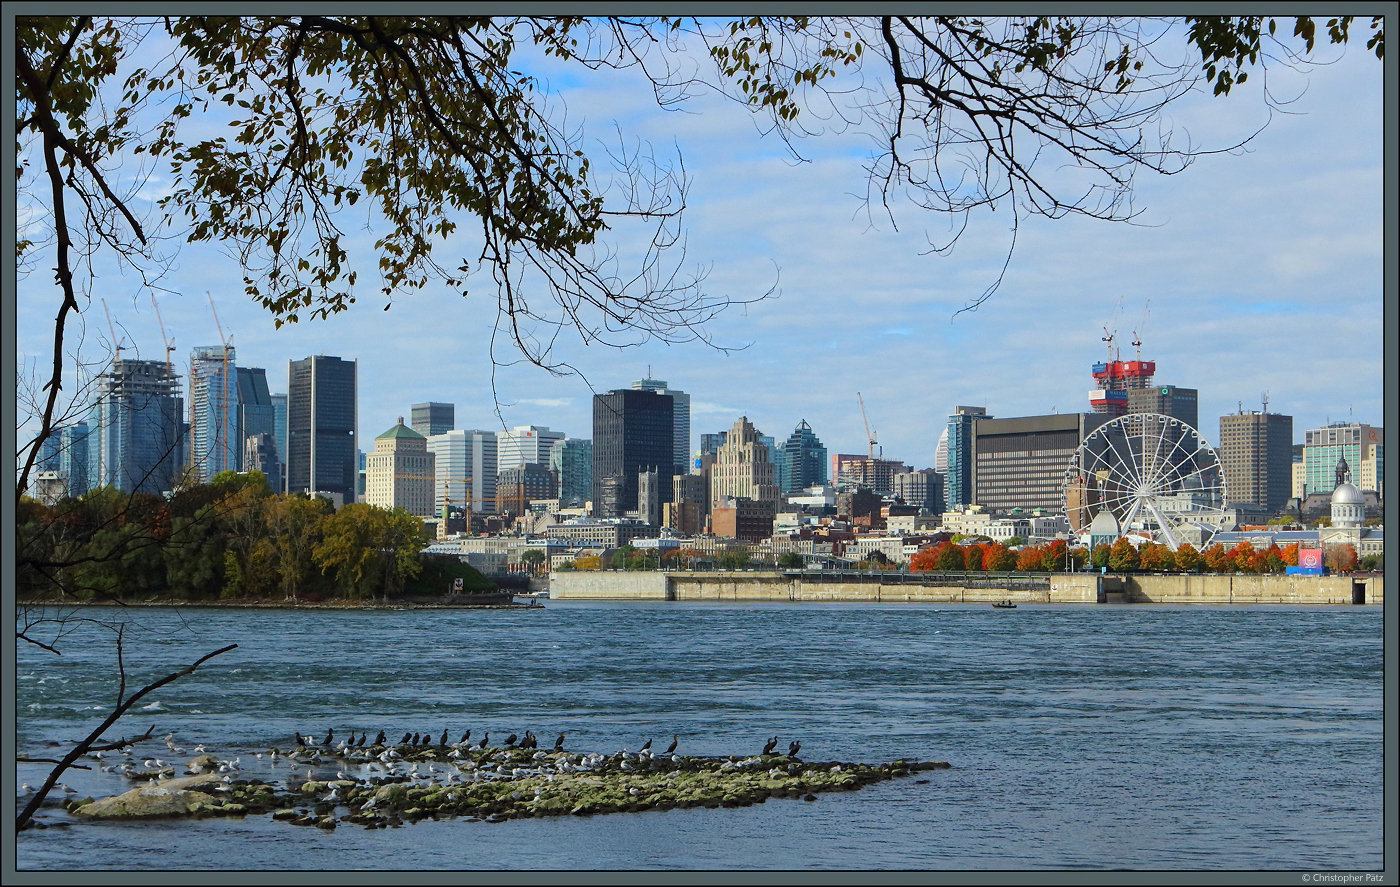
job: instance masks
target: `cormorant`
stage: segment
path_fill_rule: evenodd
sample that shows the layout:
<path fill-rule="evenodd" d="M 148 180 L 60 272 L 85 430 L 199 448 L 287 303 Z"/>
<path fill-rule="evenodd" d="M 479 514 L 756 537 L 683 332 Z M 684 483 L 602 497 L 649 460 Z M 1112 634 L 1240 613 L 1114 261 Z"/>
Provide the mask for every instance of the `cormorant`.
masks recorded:
<path fill-rule="evenodd" d="M 676 749 L 678 744 L 678 734 L 673 734 L 673 740 L 668 746 L 664 753 L 669 754 L 673 753 Z"/>
<path fill-rule="evenodd" d="M 504 742 L 504 745 L 508 747 L 513 747 L 517 739 L 517 735 L 514 733 L 510 733 Z"/>
<path fill-rule="evenodd" d="M 790 743 L 789 750 L 789 756 L 795 757 L 800 749 L 801 745 L 799 741 L 794 740 Z"/>
<path fill-rule="evenodd" d="M 639 748 L 639 752 L 649 751 L 652 741 L 650 738 Z"/>
<path fill-rule="evenodd" d="M 768 740 L 763 749 L 762 754 L 771 754 L 776 746 L 779 737 L 775 736 Z"/>
<path fill-rule="evenodd" d="M 522 742 L 521 747 L 531 749 L 536 749 L 538 746 L 537 739 L 531 731 L 527 730 L 525 742 Z"/>
<path fill-rule="evenodd" d="M 467 729 L 464 733 L 459 741 L 459 745 L 466 744 L 471 734 L 471 730 Z"/>
<path fill-rule="evenodd" d="M 295 732 L 295 742 L 297 746 L 303 746 L 306 744 L 303 738 L 299 732 Z"/>
<path fill-rule="evenodd" d="M 408 744 L 413 734 L 406 732 L 401 740 L 399 744 Z"/>
<path fill-rule="evenodd" d="M 358 748 L 364 747 L 367 739 L 367 732 L 362 731 L 359 739 L 356 745 L 357 749 Z"/>
<path fill-rule="evenodd" d="M 484 734 L 477 747 L 480 749 L 484 749 L 487 747 L 489 736 L 489 732 Z"/>
<path fill-rule="evenodd" d="M 410 745 L 417 746 L 420 741 L 420 735 L 418 732 L 414 732 L 411 737 Z"/>
<path fill-rule="evenodd" d="M 440 737 L 439 746 L 446 747 L 448 743 L 448 732 L 445 727 Z"/>
<path fill-rule="evenodd" d="M 562 751 L 564 742 L 565 734 L 561 732 L 556 739 L 553 750 L 556 752 Z"/>
<path fill-rule="evenodd" d="M 327 747 L 331 747 L 333 740 L 333 729 L 328 729 L 326 736 L 322 744 Z"/>

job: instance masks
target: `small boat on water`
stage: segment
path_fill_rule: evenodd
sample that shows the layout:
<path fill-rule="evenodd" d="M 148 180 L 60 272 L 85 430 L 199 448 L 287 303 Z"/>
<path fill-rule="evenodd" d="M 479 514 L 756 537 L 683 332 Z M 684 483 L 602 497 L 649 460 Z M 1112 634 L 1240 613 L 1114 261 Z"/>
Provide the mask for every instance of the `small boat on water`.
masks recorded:
<path fill-rule="evenodd" d="M 1006 609 L 1014 609 L 1017 605 L 1009 599 L 1004 600 L 999 602 L 995 602 L 991 605 L 995 608 Z"/>

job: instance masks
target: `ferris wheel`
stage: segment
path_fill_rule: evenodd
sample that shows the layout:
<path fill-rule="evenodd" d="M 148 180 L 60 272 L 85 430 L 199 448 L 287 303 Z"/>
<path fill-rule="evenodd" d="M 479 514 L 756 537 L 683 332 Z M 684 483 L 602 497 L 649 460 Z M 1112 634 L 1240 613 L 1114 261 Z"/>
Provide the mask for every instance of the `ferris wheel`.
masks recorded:
<path fill-rule="evenodd" d="M 1227 523 L 1223 474 L 1218 456 L 1195 429 L 1175 418 L 1153 413 L 1136 413 L 1117 417 L 1092 432 L 1077 449 L 1065 474 L 1065 512 L 1074 533 L 1105 525 L 1105 512 L 1113 519 L 1107 522 L 1118 535 L 1141 535 L 1174 549 L 1186 542 L 1201 550 Z"/>

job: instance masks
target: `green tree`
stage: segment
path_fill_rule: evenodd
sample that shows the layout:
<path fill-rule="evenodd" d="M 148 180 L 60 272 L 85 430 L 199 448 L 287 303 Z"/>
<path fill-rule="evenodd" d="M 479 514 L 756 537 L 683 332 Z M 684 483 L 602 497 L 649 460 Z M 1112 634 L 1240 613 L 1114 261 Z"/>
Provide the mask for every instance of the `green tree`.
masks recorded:
<path fill-rule="evenodd" d="M 936 569 L 942 571 L 960 571 L 966 568 L 965 552 L 961 546 L 950 541 L 940 544 L 935 552 L 934 559 Z"/>
<path fill-rule="evenodd" d="M 1091 555 L 1091 565 L 1097 569 L 1102 569 L 1108 567 L 1112 551 L 1111 545 L 1104 543 L 1100 543 L 1094 546 Z"/>
<path fill-rule="evenodd" d="M 799 569 L 803 567 L 805 563 L 805 559 L 801 553 L 794 551 L 788 551 L 779 556 L 778 561 L 778 566 L 785 569 Z"/>

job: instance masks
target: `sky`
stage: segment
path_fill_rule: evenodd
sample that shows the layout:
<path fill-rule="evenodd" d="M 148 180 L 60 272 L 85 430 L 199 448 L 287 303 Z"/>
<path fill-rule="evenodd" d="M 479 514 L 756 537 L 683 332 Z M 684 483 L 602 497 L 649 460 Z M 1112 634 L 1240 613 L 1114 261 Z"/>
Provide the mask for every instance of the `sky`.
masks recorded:
<path fill-rule="evenodd" d="M 273 392 L 285 392 L 288 361 L 320 353 L 358 360 L 361 449 L 420 401 L 454 402 L 458 428 L 545 427 L 591 438 L 591 395 L 651 376 L 691 395 L 692 443 L 745 417 L 781 442 L 805 419 L 831 453 L 863 453 L 867 447 L 861 407 L 884 456 L 922 468 L 933 466 L 936 441 L 955 405 L 981 406 L 996 418 L 1089 411 L 1090 365 L 1106 358 L 1105 328 L 1115 333 L 1116 356 L 1132 360 L 1135 331 L 1143 359 L 1157 362 L 1156 383 L 1198 389 L 1200 434 L 1215 444 L 1222 414 L 1262 408 L 1292 416 L 1295 443 L 1306 430 L 1342 420 L 1383 426 L 1383 65 L 1358 42 L 1344 52 L 1323 47 L 1317 57 L 1332 61 L 1301 74 L 1271 67 L 1268 86 L 1278 95 L 1298 97 L 1239 153 L 1204 157 L 1174 177 L 1138 174 L 1134 225 L 1081 219 L 1024 219 L 1001 287 L 975 311 L 958 312 L 997 279 L 1010 241 L 1008 212 L 981 213 L 949 255 L 926 254 L 948 221 L 908 204 L 894 206 L 894 223 L 863 209 L 869 137 L 857 132 L 804 140 L 800 163 L 742 107 L 709 93 L 678 111 L 659 110 L 647 85 L 626 71 L 601 80 L 534 59 L 590 141 L 620 130 L 664 153 L 679 151 L 691 181 L 686 215 L 687 265 L 708 267 L 707 289 L 746 300 L 777 286 L 775 296 L 729 310 L 706 326 L 715 345 L 650 343 L 619 350 L 562 338 L 556 353 L 580 372 L 560 378 L 530 365 L 494 367 L 487 350 L 496 301 L 487 280 L 477 280 L 466 298 L 438 287 L 396 296 L 385 312 L 365 248 L 360 302 L 335 317 L 275 328 L 271 315 L 243 295 L 238 262 L 209 246 L 184 246 L 159 302 L 166 335 L 175 338 L 177 372 L 187 373 L 190 347 L 220 343 L 208 292 L 241 366 L 265 367 Z M 1208 148 L 1237 141 L 1267 121 L 1258 76 L 1225 98 L 1194 94 L 1173 107 L 1170 120 Z M 160 332 L 149 295 L 135 278 L 103 264 L 96 288 L 128 346 L 149 360 L 161 356 Z M 36 270 L 18 281 L 16 350 L 21 367 L 47 364 L 57 292 L 48 273 Z M 89 352 L 109 336 L 101 304 L 95 299 L 84 317 Z"/>

